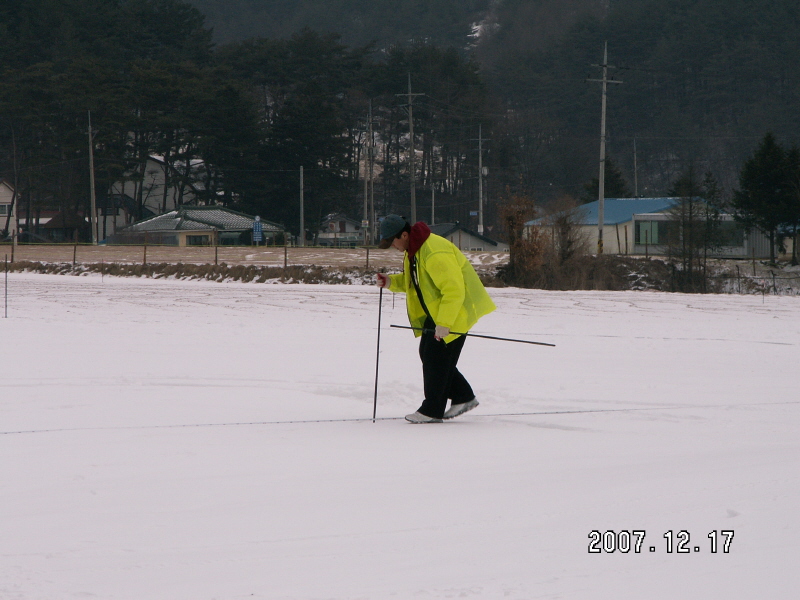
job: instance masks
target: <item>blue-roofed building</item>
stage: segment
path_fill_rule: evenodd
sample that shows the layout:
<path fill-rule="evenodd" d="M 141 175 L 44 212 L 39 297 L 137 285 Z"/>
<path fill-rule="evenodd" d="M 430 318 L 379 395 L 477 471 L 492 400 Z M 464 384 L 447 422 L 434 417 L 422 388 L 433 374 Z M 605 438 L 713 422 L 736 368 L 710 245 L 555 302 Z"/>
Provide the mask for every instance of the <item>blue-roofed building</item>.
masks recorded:
<path fill-rule="evenodd" d="M 668 233 L 675 224 L 669 210 L 679 202 L 679 198 L 663 197 L 659 198 L 606 198 L 604 202 L 604 220 L 603 245 L 605 254 L 659 255 L 668 254 Z M 728 244 L 714 251 L 713 255 L 719 257 L 741 258 L 752 257 L 763 258 L 769 256 L 769 244 L 763 233 L 756 229 L 745 231 L 735 222 L 732 215 L 723 214 L 721 218 L 721 227 Z M 575 208 L 573 220 L 582 230 L 588 252 L 595 252 L 597 247 L 599 202 L 595 201 Z M 544 217 L 526 222 L 526 227 L 541 226 L 547 229 L 551 219 Z"/>
<path fill-rule="evenodd" d="M 662 198 L 606 198 L 604 202 L 604 226 L 616 226 L 631 222 L 633 215 L 638 214 L 660 213 L 668 210 L 677 202 L 676 198 L 666 197 Z M 598 225 L 599 201 L 595 201 L 579 207 L 584 215 L 581 222 L 582 225 Z"/>
<path fill-rule="evenodd" d="M 669 210 L 676 202 L 676 198 L 665 197 L 661 198 L 605 198 L 604 203 L 604 253 L 611 254 L 634 254 L 634 246 L 636 237 L 634 229 L 634 215 L 643 214 L 663 213 Z M 597 245 L 599 217 L 599 201 L 594 201 L 576 208 L 574 214 L 575 221 L 583 230 L 588 249 L 593 252 Z M 540 225 L 546 225 L 547 218 L 539 218 L 526 223 L 526 226 Z"/>

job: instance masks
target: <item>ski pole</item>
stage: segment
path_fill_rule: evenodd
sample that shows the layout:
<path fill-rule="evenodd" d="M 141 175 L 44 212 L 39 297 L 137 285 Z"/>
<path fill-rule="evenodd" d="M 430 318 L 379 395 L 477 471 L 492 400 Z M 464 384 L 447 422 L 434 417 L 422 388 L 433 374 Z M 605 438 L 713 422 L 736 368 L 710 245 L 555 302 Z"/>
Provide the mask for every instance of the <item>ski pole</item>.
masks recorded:
<path fill-rule="evenodd" d="M 378 379 L 380 348 L 381 317 L 382 309 L 382 299 L 383 287 L 379 287 L 379 305 L 378 326 L 377 341 L 376 364 L 374 396 L 373 419 L 373 423 L 375 423 L 376 417 L 378 385 Z"/>
<path fill-rule="evenodd" d="M 463 335 L 473 337 L 503 341 L 522 343 L 545 346 L 555 347 L 555 344 L 523 340 L 492 336 L 470 333 L 451 332 L 449 333 L 456 335 Z M 396 325 L 392 324 L 390 327 L 395 328 L 416 330 L 425 333 L 429 333 L 434 331 L 433 329 Z"/>

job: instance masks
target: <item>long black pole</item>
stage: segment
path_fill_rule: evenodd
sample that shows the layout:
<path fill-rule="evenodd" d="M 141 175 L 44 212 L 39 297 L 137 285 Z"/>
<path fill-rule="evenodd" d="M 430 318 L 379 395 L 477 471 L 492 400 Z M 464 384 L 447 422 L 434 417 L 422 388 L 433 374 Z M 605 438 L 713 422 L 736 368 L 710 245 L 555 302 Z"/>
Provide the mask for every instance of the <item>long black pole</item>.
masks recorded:
<path fill-rule="evenodd" d="M 522 343 L 545 346 L 555 347 L 555 344 L 507 338 L 470 333 L 450 332 L 451 334 L 460 335 L 503 341 Z M 426 332 L 432 332 L 432 329 L 426 329 L 415 327 L 396 325 L 390 325 L 390 327 L 404 329 L 408 329 Z"/>
<path fill-rule="evenodd" d="M 373 424 L 376 419 L 378 383 L 379 362 L 380 352 L 380 340 L 381 324 L 382 300 L 383 286 L 379 290 L 379 305 L 378 326 L 377 341 L 376 362 L 375 381 L 374 396 L 373 419 Z"/>

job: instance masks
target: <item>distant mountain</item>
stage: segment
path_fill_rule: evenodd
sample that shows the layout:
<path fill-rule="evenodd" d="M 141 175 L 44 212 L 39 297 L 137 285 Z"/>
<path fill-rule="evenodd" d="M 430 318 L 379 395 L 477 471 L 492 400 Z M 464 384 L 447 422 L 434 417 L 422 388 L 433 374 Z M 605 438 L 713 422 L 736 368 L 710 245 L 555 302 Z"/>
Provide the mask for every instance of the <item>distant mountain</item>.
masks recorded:
<path fill-rule="evenodd" d="M 492 91 L 518 110 L 530 110 L 541 126 L 547 125 L 567 139 L 572 164 L 580 154 L 596 161 L 600 115 L 600 85 L 585 80 L 603 76 L 596 65 L 602 62 L 604 42 L 608 42 L 609 75 L 625 83 L 610 87 L 608 95 L 609 150 L 633 181 L 635 139 L 637 143 L 638 173 L 646 172 L 645 193 L 663 192 L 692 162 L 718 174 L 728 189 L 734 188 L 741 164 L 768 130 L 790 143 L 800 141 L 800 35 L 800 6 L 796 0 L 612 0 L 503 0 L 496 11 L 497 30 L 479 50 L 483 75 Z"/>
<path fill-rule="evenodd" d="M 306 27 L 317 31 L 339 33 L 346 44 L 357 47 L 376 40 L 379 47 L 415 40 L 427 40 L 439 45 L 463 47 L 469 43 L 472 26 L 483 19 L 494 2 L 490 0 L 429 0 L 425 2 L 406 0 L 188 0 L 206 16 L 206 24 L 214 29 L 214 38 L 217 43 L 226 43 L 255 37 L 286 38 Z"/>

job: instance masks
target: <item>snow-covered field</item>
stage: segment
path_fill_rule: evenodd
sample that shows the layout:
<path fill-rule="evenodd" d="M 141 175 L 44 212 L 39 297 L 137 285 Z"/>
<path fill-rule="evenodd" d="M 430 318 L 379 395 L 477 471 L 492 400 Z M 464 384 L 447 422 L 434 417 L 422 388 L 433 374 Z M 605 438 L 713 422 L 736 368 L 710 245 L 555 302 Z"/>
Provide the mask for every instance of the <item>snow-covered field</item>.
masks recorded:
<path fill-rule="evenodd" d="M 794 599 L 800 597 L 800 375 L 800 297 L 781 297 L 490 290 L 500 309 L 480 322 L 474 332 L 555 343 L 556 348 L 469 339 L 460 364 L 482 401 L 478 410 L 441 425 L 410 425 L 401 419 L 421 401 L 421 375 L 413 336 L 387 326 L 407 323 L 402 297 L 384 293 L 377 422 L 372 422 L 379 290 L 370 287 L 233 284 L 11 274 L 9 281 L 9 318 L 0 321 L 0 598 L 35 600 L 388 599 L 472 598 L 507 599 Z M 592 530 L 625 547 L 628 531 L 645 531 L 638 553 L 634 534 L 629 552 L 589 553 Z M 735 532 L 725 553 L 723 531 Z M 708 533 L 716 531 L 717 554 Z"/>

